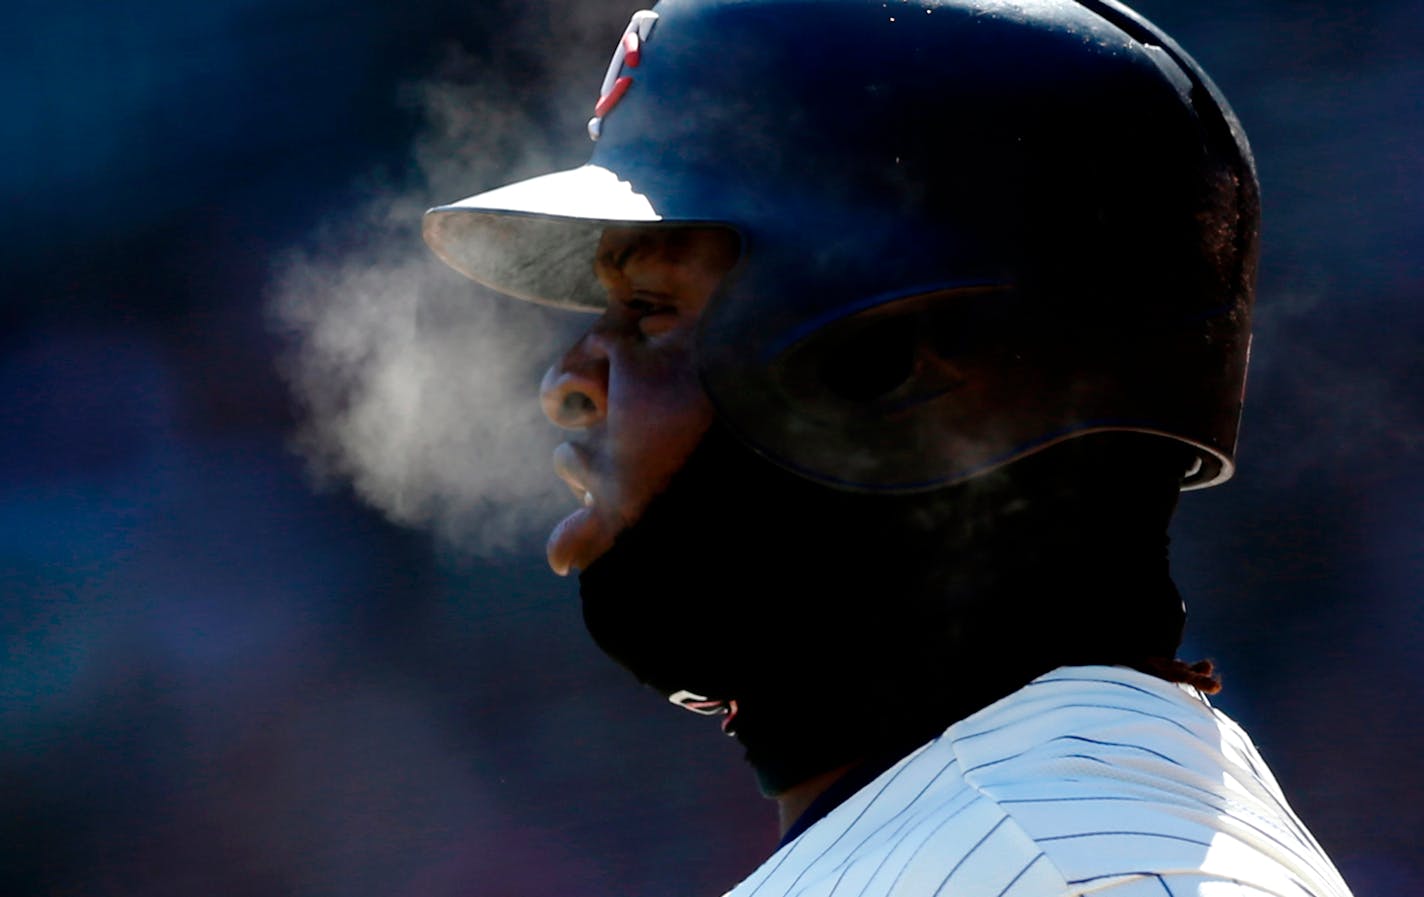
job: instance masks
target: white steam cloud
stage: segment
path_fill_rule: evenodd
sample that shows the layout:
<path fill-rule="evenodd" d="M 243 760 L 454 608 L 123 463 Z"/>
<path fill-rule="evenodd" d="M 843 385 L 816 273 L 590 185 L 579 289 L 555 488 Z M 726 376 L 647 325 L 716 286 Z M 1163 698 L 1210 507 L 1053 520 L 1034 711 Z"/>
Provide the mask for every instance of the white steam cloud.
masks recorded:
<path fill-rule="evenodd" d="M 495 295 L 442 266 L 420 239 L 420 219 L 425 207 L 528 175 L 571 164 L 546 150 L 556 139 L 520 109 L 520 97 L 483 78 L 479 87 L 427 84 L 409 92 L 428 125 L 414 148 L 415 170 L 406 189 L 381 189 L 363 208 L 279 264 L 270 297 L 272 320 L 288 346 L 281 365 L 303 412 L 295 444 L 322 483 L 350 482 L 361 497 L 400 523 L 431 528 L 449 545 L 484 555 L 527 545 L 573 502 L 551 471 L 550 453 L 560 437 L 538 408 L 539 375 L 588 319 Z M 572 146 L 567 129 L 556 140 Z M 453 57 L 456 69 L 470 60 Z"/>

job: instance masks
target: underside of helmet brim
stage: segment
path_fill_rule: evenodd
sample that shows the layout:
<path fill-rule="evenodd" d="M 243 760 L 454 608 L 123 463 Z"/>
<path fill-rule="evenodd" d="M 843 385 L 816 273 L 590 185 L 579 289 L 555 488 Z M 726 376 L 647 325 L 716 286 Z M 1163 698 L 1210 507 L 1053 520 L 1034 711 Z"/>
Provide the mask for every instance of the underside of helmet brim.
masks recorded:
<path fill-rule="evenodd" d="M 650 200 L 609 170 L 592 164 L 524 180 L 428 210 L 423 220 L 423 235 L 427 244 L 446 263 L 468 277 L 499 292 L 532 302 L 579 310 L 599 310 L 607 300 L 593 273 L 592 262 L 603 229 L 611 225 L 653 224 L 666 221 Z"/>

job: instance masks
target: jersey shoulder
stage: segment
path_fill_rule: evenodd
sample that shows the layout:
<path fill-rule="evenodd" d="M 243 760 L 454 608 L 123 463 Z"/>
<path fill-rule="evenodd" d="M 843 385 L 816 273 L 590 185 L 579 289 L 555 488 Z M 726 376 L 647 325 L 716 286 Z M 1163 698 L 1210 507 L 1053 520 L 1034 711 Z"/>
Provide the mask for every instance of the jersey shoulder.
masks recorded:
<path fill-rule="evenodd" d="M 1041 897 L 1105 892 L 1117 897 L 1146 882 L 1163 894 L 1264 894 L 1285 897 L 1348 897 L 1348 888 L 1288 804 L 1247 735 L 1196 692 L 1123 667 L 1063 667 L 950 727 L 942 736 L 901 761 L 770 858 L 729 896 L 838 895 L 885 897 L 950 893 L 976 897 Z"/>
<path fill-rule="evenodd" d="M 1188 873 L 1198 878 L 1248 886 L 1268 894 L 1343 897 L 1350 893 L 1333 865 L 1288 804 L 1273 775 L 1245 732 L 1198 692 L 1127 668 L 1103 667 L 1061 668 L 1041 677 L 1013 696 L 957 724 L 945 733 L 972 786 L 1003 809 L 1029 838 L 1041 847 L 1076 894 L 1136 879 Z"/>

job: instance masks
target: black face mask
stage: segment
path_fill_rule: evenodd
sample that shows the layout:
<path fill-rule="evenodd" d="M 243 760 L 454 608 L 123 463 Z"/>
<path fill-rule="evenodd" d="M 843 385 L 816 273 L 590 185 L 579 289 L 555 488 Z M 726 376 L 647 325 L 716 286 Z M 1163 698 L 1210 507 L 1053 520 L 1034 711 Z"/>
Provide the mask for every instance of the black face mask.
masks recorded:
<path fill-rule="evenodd" d="M 770 795 L 827 770 L 873 755 L 903 753 L 1053 667 L 1071 663 L 1122 663 L 1175 654 L 1184 620 L 1181 602 L 1167 575 L 1165 529 L 1176 501 L 1181 452 L 1163 440 L 1129 434 L 1081 437 L 954 487 L 908 496 L 865 495 L 832 490 L 786 472 L 751 452 L 716 425 L 685 466 L 635 525 L 580 577 L 585 622 L 601 648 L 645 683 L 691 709 L 724 713 Z"/>

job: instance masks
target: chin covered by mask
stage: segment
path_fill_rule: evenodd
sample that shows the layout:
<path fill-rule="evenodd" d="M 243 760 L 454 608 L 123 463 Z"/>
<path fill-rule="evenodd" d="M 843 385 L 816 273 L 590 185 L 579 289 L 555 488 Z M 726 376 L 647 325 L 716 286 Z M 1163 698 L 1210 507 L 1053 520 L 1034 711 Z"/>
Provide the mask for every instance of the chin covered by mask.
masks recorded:
<path fill-rule="evenodd" d="M 770 795 L 822 772 L 871 756 L 907 752 L 958 719 L 1015 690 L 1042 672 L 1067 663 L 1131 663 L 1149 657 L 1174 656 L 1185 615 L 1167 573 L 1165 529 L 1176 502 L 1180 452 L 1167 442 L 1133 434 L 1081 437 L 953 487 L 903 497 L 836 491 L 793 475 L 756 455 L 716 425 L 637 524 L 579 578 L 586 625 L 601 649 L 665 697 L 685 692 L 737 710 L 731 725 Z"/>

